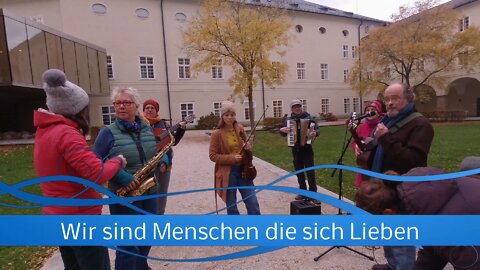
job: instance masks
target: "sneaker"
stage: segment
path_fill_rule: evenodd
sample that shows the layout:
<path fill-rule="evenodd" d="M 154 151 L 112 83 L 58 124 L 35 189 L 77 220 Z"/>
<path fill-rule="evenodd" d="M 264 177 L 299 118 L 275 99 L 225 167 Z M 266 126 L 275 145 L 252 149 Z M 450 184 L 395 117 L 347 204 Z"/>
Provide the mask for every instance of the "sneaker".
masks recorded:
<path fill-rule="evenodd" d="M 307 200 L 308 198 L 302 195 L 297 195 L 295 198 L 295 200 Z"/>
<path fill-rule="evenodd" d="M 376 264 L 372 266 L 372 270 L 395 270 L 388 265 L 388 264 Z"/>

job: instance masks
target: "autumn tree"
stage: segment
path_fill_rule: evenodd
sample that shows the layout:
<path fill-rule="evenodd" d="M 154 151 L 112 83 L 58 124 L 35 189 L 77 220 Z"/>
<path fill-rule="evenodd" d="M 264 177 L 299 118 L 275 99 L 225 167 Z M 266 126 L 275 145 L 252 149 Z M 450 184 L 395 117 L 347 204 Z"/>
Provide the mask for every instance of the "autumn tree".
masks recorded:
<path fill-rule="evenodd" d="M 402 81 L 414 89 L 424 84 L 435 85 L 439 87 L 445 86 L 446 80 L 445 76 L 450 70 L 461 69 L 468 73 L 480 64 L 480 32 L 478 28 L 471 26 L 466 29 L 459 30 L 459 24 L 462 15 L 458 12 L 448 3 L 437 6 L 435 0 L 416 1 L 413 6 L 403 6 L 399 8 L 399 13 L 392 15 L 393 22 L 385 27 L 380 27 L 374 30 L 366 37 L 361 40 L 359 56 L 350 74 L 349 82 L 354 89 L 358 90 L 361 96 L 373 92 L 381 92 L 391 81 Z M 420 99 L 428 100 L 428 96 L 419 95 Z"/>
<path fill-rule="evenodd" d="M 196 59 L 192 70 L 203 71 L 209 71 L 214 63 L 221 63 L 233 69 L 233 74 L 228 83 L 234 87 L 233 96 L 241 95 L 248 98 L 249 104 L 250 125 L 254 125 L 254 118 L 252 92 L 259 80 L 263 79 L 266 85 L 272 87 L 283 83 L 288 66 L 285 62 L 276 61 L 272 62 L 271 55 L 283 56 L 289 39 L 288 32 L 290 21 L 284 9 L 277 8 L 263 4 L 254 4 L 239 0 L 235 1 L 223 0 L 205 0 L 198 16 L 193 19 L 184 35 L 184 43 L 186 50 Z"/>

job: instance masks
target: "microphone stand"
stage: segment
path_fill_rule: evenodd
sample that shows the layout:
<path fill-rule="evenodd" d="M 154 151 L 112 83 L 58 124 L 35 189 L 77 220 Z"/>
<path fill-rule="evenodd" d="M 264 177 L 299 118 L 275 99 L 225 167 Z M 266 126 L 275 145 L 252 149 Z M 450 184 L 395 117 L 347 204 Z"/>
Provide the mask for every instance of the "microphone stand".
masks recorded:
<path fill-rule="evenodd" d="M 370 260 L 370 261 L 374 261 L 373 257 L 365 254 L 346 246 L 333 246 L 318 256 L 314 258 L 314 261 L 318 261 L 321 257 L 325 255 L 331 251 L 336 248 L 344 248 L 364 257 Z M 343 162 L 343 158 L 346 151 L 349 147 L 353 136 L 353 134 L 351 134 L 347 141 L 347 137 L 348 125 L 345 130 L 343 150 L 342 150 L 339 158 L 336 164 L 339 165 L 344 165 Z M 339 188 L 338 199 L 342 201 L 343 195 L 342 196 L 343 187 L 343 170 L 339 168 L 338 179 Z M 337 168 L 335 168 L 332 173 L 331 176 L 333 178 L 337 170 Z M 343 214 L 340 208 L 338 208 L 338 212 L 337 215 L 343 215 Z M 353 118 L 349 121 L 353 122 Z"/>

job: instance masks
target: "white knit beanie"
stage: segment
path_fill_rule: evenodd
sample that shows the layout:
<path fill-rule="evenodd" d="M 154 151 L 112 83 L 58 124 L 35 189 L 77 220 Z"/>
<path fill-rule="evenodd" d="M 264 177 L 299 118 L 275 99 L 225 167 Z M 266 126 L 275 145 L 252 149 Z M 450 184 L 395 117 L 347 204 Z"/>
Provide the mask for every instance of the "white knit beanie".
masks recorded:
<path fill-rule="evenodd" d="M 56 114 L 67 115 L 69 116 L 78 114 L 82 110 L 89 104 L 89 98 L 87 93 L 83 89 L 67 80 L 65 73 L 63 71 L 56 69 L 49 69 L 43 73 L 42 77 L 44 82 L 43 87 L 46 94 L 47 106 L 50 111 Z"/>
<path fill-rule="evenodd" d="M 221 105 L 221 109 L 220 111 L 222 117 L 225 113 L 230 112 L 237 114 L 236 113 L 236 109 L 235 111 L 234 103 L 230 101 L 226 100 L 228 101 L 222 101 Z"/>

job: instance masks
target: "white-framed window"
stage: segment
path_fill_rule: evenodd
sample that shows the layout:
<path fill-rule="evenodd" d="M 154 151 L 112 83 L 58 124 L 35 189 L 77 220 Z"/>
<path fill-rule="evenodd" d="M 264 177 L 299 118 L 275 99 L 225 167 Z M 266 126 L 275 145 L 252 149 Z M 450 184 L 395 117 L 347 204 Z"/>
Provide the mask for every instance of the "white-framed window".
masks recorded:
<path fill-rule="evenodd" d="M 462 32 L 468 29 L 469 27 L 469 17 L 467 16 L 465 17 L 461 19 L 460 18 L 459 25 L 459 31 Z"/>
<path fill-rule="evenodd" d="M 281 100 L 272 100 L 273 114 L 274 117 L 282 117 L 283 115 L 283 101 Z"/>
<path fill-rule="evenodd" d="M 353 107 L 353 111 L 355 112 L 359 112 L 361 111 L 360 106 L 360 99 L 359 97 L 356 97 L 352 98 Z"/>
<path fill-rule="evenodd" d="M 106 57 L 107 65 L 107 74 L 109 79 L 113 79 L 114 78 L 113 61 L 112 57 L 111 55 L 107 55 Z"/>
<path fill-rule="evenodd" d="M 154 79 L 155 77 L 154 72 L 154 61 L 153 57 L 144 56 L 140 56 L 139 58 L 141 77 L 143 79 Z"/>
<path fill-rule="evenodd" d="M 329 99 L 327 98 L 322 98 L 321 101 L 321 113 L 328 113 L 330 111 L 329 106 Z"/>
<path fill-rule="evenodd" d="M 181 119 L 183 119 L 188 115 L 194 114 L 194 103 L 192 102 L 186 102 L 184 103 L 180 103 L 180 111 Z"/>
<path fill-rule="evenodd" d="M 187 18 L 186 14 L 182 13 L 183 12 L 179 12 L 175 14 L 175 18 L 177 22 L 182 23 L 184 23 L 185 22 Z"/>
<path fill-rule="evenodd" d="M 115 110 L 113 105 L 105 105 L 101 106 L 101 112 L 103 125 L 108 125 L 112 123 L 116 120 L 116 117 Z"/>
<path fill-rule="evenodd" d="M 302 80 L 306 79 L 306 67 L 305 63 L 303 63 L 297 62 L 297 79 Z"/>
<path fill-rule="evenodd" d="M 296 25 L 295 28 L 296 32 L 300 33 L 303 32 L 303 26 L 301 25 Z"/>
<path fill-rule="evenodd" d="M 357 46 L 353 46 L 351 47 L 352 51 L 352 58 L 356 58 L 357 56 Z"/>
<path fill-rule="evenodd" d="M 347 45 L 343 45 L 343 58 L 347 59 L 349 56 L 349 46 Z"/>
<path fill-rule="evenodd" d="M 323 63 L 321 64 L 320 65 L 320 79 L 323 80 L 328 80 L 328 64 L 324 63 Z"/>
<path fill-rule="evenodd" d="M 391 77 L 391 69 L 388 67 L 386 67 L 384 73 L 385 71 L 385 78 L 390 79 Z"/>
<path fill-rule="evenodd" d="M 150 13 L 148 9 L 144 8 L 137 8 L 135 11 L 136 16 L 139 18 L 143 19 L 147 19 L 150 15 Z"/>
<path fill-rule="evenodd" d="M 344 113 L 346 114 L 350 114 L 351 112 L 351 107 L 350 98 L 344 98 Z"/>
<path fill-rule="evenodd" d="M 302 105 L 302 111 L 307 111 L 307 99 L 298 99 L 301 101 Z"/>
<path fill-rule="evenodd" d="M 279 70 L 280 62 L 278 61 L 272 61 L 272 66 L 274 74 L 273 75 L 273 79 L 279 79 Z"/>
<path fill-rule="evenodd" d="M 178 58 L 178 77 L 181 79 L 189 79 L 190 77 L 190 59 L 188 58 Z"/>
<path fill-rule="evenodd" d="M 34 15 L 36 16 L 31 16 L 30 19 L 31 20 L 41 24 L 44 24 L 44 19 L 42 15 Z"/>
<path fill-rule="evenodd" d="M 213 64 L 211 69 L 212 79 L 223 79 L 223 74 L 222 59 L 217 59 L 214 64 Z"/>
<path fill-rule="evenodd" d="M 424 62 L 423 60 L 420 60 L 416 61 L 416 71 L 419 72 L 423 72 L 424 70 L 425 64 L 424 66 Z"/>
<path fill-rule="evenodd" d="M 372 71 L 368 71 L 366 72 L 367 80 L 372 80 L 373 78 L 373 72 Z"/>
<path fill-rule="evenodd" d="M 213 111 L 214 115 L 219 116 L 221 115 L 221 102 L 213 102 Z"/>
<path fill-rule="evenodd" d="M 343 79 L 344 83 L 347 83 L 348 81 L 349 70 L 348 69 L 344 69 L 343 72 Z"/>
<path fill-rule="evenodd" d="M 107 7 L 103 4 L 99 3 L 95 3 L 91 6 L 93 13 L 94 13 L 98 15 L 103 15 L 107 13 Z"/>
<path fill-rule="evenodd" d="M 244 108 L 244 119 L 246 120 L 250 120 L 249 105 L 249 104 L 248 100 L 247 100 L 243 102 Z M 253 119 L 255 115 L 255 111 L 256 105 L 255 101 L 253 101 Z"/>
<path fill-rule="evenodd" d="M 457 59 L 458 57 L 458 64 L 462 66 L 467 66 L 469 62 L 468 61 L 468 57 L 469 53 L 468 50 L 465 50 L 459 53 Z"/>

